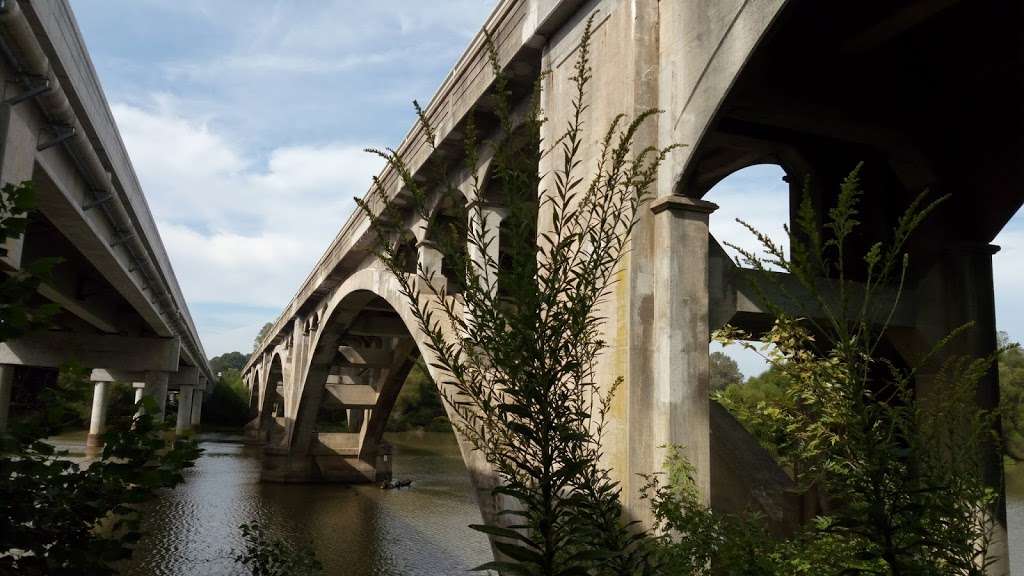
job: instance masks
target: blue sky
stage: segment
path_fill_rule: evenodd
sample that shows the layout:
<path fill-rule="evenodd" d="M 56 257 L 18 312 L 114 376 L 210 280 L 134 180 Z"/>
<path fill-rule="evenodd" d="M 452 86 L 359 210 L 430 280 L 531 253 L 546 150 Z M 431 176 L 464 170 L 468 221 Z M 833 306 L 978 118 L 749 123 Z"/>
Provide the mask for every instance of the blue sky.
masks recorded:
<path fill-rule="evenodd" d="M 495 0 L 389 0 L 381 3 L 352 0 L 70 0 L 206 349 L 210 356 L 237 349 L 247 353 L 261 324 L 274 320 L 355 206 L 351 198 L 365 192 L 380 163 L 362 151 L 367 146 L 397 145 L 413 122 L 411 99 L 427 101 L 490 12 Z M 740 216 L 778 237 L 788 213 L 779 169 L 755 167 L 736 173 L 713 190 L 709 198 L 722 206 L 712 219 L 712 232 L 719 238 L 749 246 L 748 238 L 733 221 Z M 1017 216 L 995 242 L 1004 247 L 995 260 L 999 325 L 1016 339 L 1024 338 L 1024 268 L 1011 264 L 1024 260 L 1024 217 Z M 747 375 L 760 371 L 761 363 L 749 355 L 740 355 L 741 368 Z"/>

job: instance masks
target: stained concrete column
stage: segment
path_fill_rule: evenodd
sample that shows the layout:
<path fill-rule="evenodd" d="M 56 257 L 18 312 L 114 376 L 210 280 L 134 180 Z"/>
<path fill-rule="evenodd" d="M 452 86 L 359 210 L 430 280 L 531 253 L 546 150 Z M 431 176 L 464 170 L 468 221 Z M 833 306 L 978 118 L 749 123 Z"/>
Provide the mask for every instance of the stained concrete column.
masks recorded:
<path fill-rule="evenodd" d="M 166 411 L 167 389 L 169 376 L 167 372 L 146 372 L 145 395 L 153 398 L 157 406 L 156 412 L 153 416 L 156 423 L 163 423 Z"/>
<path fill-rule="evenodd" d="M 417 264 L 418 268 L 417 273 L 421 268 L 425 277 L 431 278 L 431 286 L 434 291 L 438 292 L 446 286 L 446 279 L 442 271 L 443 259 L 443 253 L 438 248 L 435 243 L 429 240 L 425 240 L 417 243 Z"/>
<path fill-rule="evenodd" d="M 478 238 L 485 238 L 488 242 L 485 253 L 481 251 L 480 247 L 471 245 L 468 248 L 469 258 L 476 264 L 475 271 L 481 275 L 481 281 L 491 287 L 492 292 L 496 292 L 498 283 L 497 275 L 500 261 L 500 227 L 502 222 L 507 215 L 507 208 L 494 204 L 480 202 L 469 206 L 469 225 Z"/>
<path fill-rule="evenodd" d="M 5 102 L 0 103 L 0 159 L 0 187 L 6 184 L 18 184 L 32 179 L 38 137 L 32 125 L 31 103 L 17 105 L 6 103 L 12 89 L 21 92 L 17 82 L 7 82 L 3 89 Z M 24 236 L 20 235 L 16 237 L 0 239 L 0 260 L 15 268 L 20 268 Z"/>
<path fill-rule="evenodd" d="M 9 411 L 14 381 L 15 366 L 11 365 L 0 365 L 0 436 L 6 432 L 9 416 Z"/>
<path fill-rule="evenodd" d="M 178 403 L 175 433 L 181 435 L 187 432 L 190 428 L 191 412 L 193 400 L 193 386 L 189 385 L 181 385 L 178 396 Z"/>
<path fill-rule="evenodd" d="M 646 447 L 652 451 L 651 472 L 660 471 L 670 445 L 680 445 L 695 470 L 696 486 L 704 502 L 708 504 L 710 496 L 710 451 L 709 396 L 708 286 L 709 216 L 717 207 L 714 203 L 674 195 L 660 198 L 650 206 L 654 216 L 654 245 L 656 249 L 653 308 L 653 381 L 651 387 L 650 442 Z"/>
<path fill-rule="evenodd" d="M 948 343 L 933 361 L 920 368 L 915 377 L 916 395 L 925 404 L 943 391 L 935 382 L 945 360 L 955 357 L 984 358 L 994 353 L 998 346 L 992 271 L 992 258 L 1000 248 L 985 243 L 959 242 L 946 245 L 938 260 L 918 284 L 915 293 L 917 303 L 917 329 L 912 336 L 893 334 L 888 337 L 913 366 L 929 352 L 934 345 L 955 330 L 970 322 L 974 325 Z M 992 512 L 997 522 L 990 553 L 997 561 L 988 571 L 992 574 L 1004 574 L 1009 571 L 1007 542 L 1005 497 L 1001 451 L 994 441 L 986 450 L 983 473 L 986 482 L 1000 494 Z M 993 365 L 977 384 L 976 403 L 981 409 L 996 409 L 999 405 L 998 369 Z M 1002 433 L 997 428 L 994 437 Z"/>
<path fill-rule="evenodd" d="M 144 394 L 145 384 L 136 382 L 137 383 L 133 383 L 134 394 L 134 398 L 133 402 L 137 405 L 142 401 Z"/>
<path fill-rule="evenodd" d="M 94 383 L 94 392 L 90 420 L 90 427 L 86 442 L 86 446 L 87 452 L 94 452 L 99 450 L 103 445 L 102 436 L 106 430 L 107 409 L 109 401 L 110 389 L 112 382 L 102 381 L 98 381 Z"/>
<path fill-rule="evenodd" d="M 193 391 L 192 404 L 190 419 L 190 425 L 193 431 L 197 431 L 201 423 L 201 416 L 204 397 L 204 390 L 198 389 Z"/>
<path fill-rule="evenodd" d="M 346 410 L 346 416 L 348 431 L 352 433 L 360 433 L 363 429 L 365 419 L 366 409 L 360 408 L 350 408 Z"/>

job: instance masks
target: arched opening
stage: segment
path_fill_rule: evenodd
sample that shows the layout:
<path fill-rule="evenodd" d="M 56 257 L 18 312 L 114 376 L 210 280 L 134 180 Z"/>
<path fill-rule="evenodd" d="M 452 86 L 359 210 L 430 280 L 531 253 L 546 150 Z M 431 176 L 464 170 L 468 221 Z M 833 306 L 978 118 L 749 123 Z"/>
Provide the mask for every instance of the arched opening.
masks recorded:
<path fill-rule="evenodd" d="M 468 214 L 465 198 L 455 194 L 444 194 L 439 200 L 434 212 L 425 237 L 441 255 L 441 275 L 445 280 L 447 293 L 455 295 L 462 292 L 466 275 L 465 270 L 469 257 L 467 245 L 468 227 Z"/>
<path fill-rule="evenodd" d="M 284 380 L 282 360 L 279 354 L 274 354 L 265 377 L 262 381 L 263 390 L 262 395 L 262 406 L 260 412 L 260 434 L 265 441 L 272 445 L 279 443 L 284 437 L 286 427 L 284 409 Z"/>
<path fill-rule="evenodd" d="M 905 209 L 925 189 L 948 198 L 907 243 L 911 261 L 905 284 L 919 302 L 910 321 L 886 332 L 886 356 L 914 366 L 936 341 L 964 322 L 974 322 L 974 331 L 946 353 L 985 357 L 995 350 L 995 314 L 993 310 L 990 244 L 1024 200 L 1018 184 L 1024 172 L 1020 158 L 1024 121 L 1019 104 L 1024 88 L 1022 40 L 1010 22 L 1020 22 L 1024 6 L 998 1 L 915 3 L 905 1 L 838 5 L 798 0 L 788 3 L 718 105 L 716 115 L 693 153 L 679 187 L 686 194 L 717 201 L 708 191 L 739 167 L 767 161 L 779 163 L 795 176 L 782 151 L 801 158 L 811 183 L 809 193 L 820 223 L 835 204 L 839 182 L 863 161 L 861 180 L 864 196 L 857 215 L 862 224 L 847 249 L 847 278 L 862 282 L 866 267 L 863 257 L 874 243 L 888 241 Z M 978 386 L 978 401 L 982 407 L 994 407 L 1000 391 L 994 370 Z M 1001 484 L 999 458 L 994 455 L 985 466 L 994 487 Z M 926 374 L 916 379 L 916 393 L 927 396 L 931 379 Z M 711 216 L 712 227 L 722 219 L 722 211 Z"/>
<path fill-rule="evenodd" d="M 798 201 L 801 187 L 793 184 L 801 177 L 790 176 L 781 164 L 762 163 L 745 167 L 729 174 L 714 184 L 703 198 L 719 206 L 709 219 L 709 257 L 718 261 L 718 266 L 728 266 L 742 257 L 734 246 L 753 254 L 763 254 L 763 248 L 754 235 L 740 221 L 747 223 L 783 247 L 789 244 L 785 230 L 790 221 L 790 206 L 795 197 Z M 738 344 L 727 347 L 712 341 L 710 388 L 714 393 L 744 382 L 746 378 L 760 376 L 769 366 L 760 355 Z M 758 332 L 765 327 L 751 323 L 743 327 Z M 736 319 L 722 316 L 718 321 L 736 324 Z"/>
<path fill-rule="evenodd" d="M 392 474 L 392 449 L 385 436 L 394 415 L 391 430 L 416 429 L 421 433 L 431 429 L 443 429 L 451 436 L 437 390 L 426 369 L 416 367 L 421 352 L 404 319 L 386 299 L 369 290 L 355 290 L 348 293 L 329 310 L 318 334 L 297 412 L 292 443 L 293 450 L 308 452 L 312 457 L 312 477 L 323 480 L 352 483 L 389 481 Z"/>
<path fill-rule="evenodd" d="M 539 206 L 538 192 L 539 188 L 540 145 L 527 129 L 523 128 L 512 134 L 506 142 L 498 146 L 497 154 L 490 164 L 484 182 L 481 201 L 492 211 L 497 211 L 499 218 L 490 218 L 488 234 L 497 245 L 496 255 L 497 271 L 497 292 L 499 297 L 505 300 L 515 300 L 533 291 L 533 274 L 537 261 L 537 237 Z"/>

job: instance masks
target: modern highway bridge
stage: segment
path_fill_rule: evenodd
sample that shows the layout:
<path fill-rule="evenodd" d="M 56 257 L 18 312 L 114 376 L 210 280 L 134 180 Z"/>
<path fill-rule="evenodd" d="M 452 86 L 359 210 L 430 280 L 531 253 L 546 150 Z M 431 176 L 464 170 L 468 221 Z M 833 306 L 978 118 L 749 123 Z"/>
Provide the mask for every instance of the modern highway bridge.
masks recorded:
<path fill-rule="evenodd" d="M 39 258 L 60 257 L 53 276 L 38 289 L 38 301 L 55 303 L 61 309 L 49 328 L 0 344 L 0 434 L 7 424 L 12 392 L 40 373 L 72 362 L 90 369 L 95 388 L 88 446 L 98 449 L 105 426 L 112 382 L 135 382 L 137 400 L 143 393 L 153 396 L 163 417 L 169 390 L 178 395 L 177 432 L 199 425 L 204 395 L 215 380 L 155 224 L 67 0 L 0 0 L 0 135 L 0 184 L 33 182 L 38 204 L 22 237 L 7 240 L 0 251 L 0 273 L 10 276 Z"/>
<path fill-rule="evenodd" d="M 757 331 L 772 321 L 743 288 L 745 271 L 736 268 L 707 230 L 715 210 L 713 186 L 735 171 L 756 164 L 779 164 L 787 175 L 791 215 L 806 181 L 819 212 L 828 210 L 839 181 L 859 162 L 865 162 L 862 249 L 888 236 L 902 211 L 922 189 L 952 196 L 910 243 L 913 264 L 906 295 L 885 338 L 886 355 L 912 361 L 940 337 L 969 320 L 976 328 L 949 352 L 987 355 L 996 347 L 991 241 L 1021 205 L 1024 53 L 1020 28 L 1024 4 L 999 0 L 890 0 L 882 2 L 825 2 L 807 0 L 501 0 L 486 22 L 514 94 L 524 95 L 544 70 L 542 102 L 549 132 L 566 125 L 572 92 L 570 78 L 585 21 L 594 15 L 594 77 L 585 119 L 592 133 L 584 145 L 585 166 L 592 168 L 598 137 L 617 112 L 632 114 L 653 107 L 665 111 L 640 136 L 640 146 L 687 145 L 673 151 L 659 171 L 654 202 L 642 214 L 619 280 L 606 306 L 608 350 L 599 369 L 604 383 L 622 377 L 603 451 L 623 490 L 627 511 L 643 520 L 648 514 L 639 495 L 640 475 L 659 470 L 667 443 L 685 446 L 703 497 L 717 509 L 758 509 L 775 522 L 799 522 L 806 511 L 786 497 L 787 478 L 734 420 L 708 400 L 708 334 L 726 322 Z M 394 281 L 374 257 L 368 219 L 358 211 L 349 218 L 253 355 L 243 374 L 252 392 L 252 436 L 264 443 L 264 480 L 366 482 L 389 475 L 391 455 L 381 433 L 412 361 L 429 352 Z M 398 149 L 418 176 L 460 162 L 467 118 L 493 125 L 492 78 L 480 33 L 449 74 L 424 112 L 437 129 L 435 152 L 422 129 L 414 126 Z M 432 225 L 459 211 L 440 202 L 429 222 L 419 222 L 395 173 L 386 170 L 380 177 L 400 208 L 388 218 L 405 224 L 416 234 L 418 262 L 443 275 L 444 263 L 430 239 Z M 489 490 L 494 481 L 486 464 L 459 439 L 485 518 L 496 511 Z M 330 431 L 319 416 L 330 406 L 348 410 L 348 432 Z M 997 374 L 992 371 L 979 386 L 978 401 L 988 407 L 998 402 Z M 503 208 L 490 202 L 482 206 L 487 225 L 500 226 Z M 936 374 L 926 369 L 915 378 L 918 392 L 926 395 Z M 1001 465 L 993 454 L 989 479 L 1001 487 Z M 486 157 L 478 169 L 487 182 Z M 488 200 L 466 196 L 465 204 Z"/>

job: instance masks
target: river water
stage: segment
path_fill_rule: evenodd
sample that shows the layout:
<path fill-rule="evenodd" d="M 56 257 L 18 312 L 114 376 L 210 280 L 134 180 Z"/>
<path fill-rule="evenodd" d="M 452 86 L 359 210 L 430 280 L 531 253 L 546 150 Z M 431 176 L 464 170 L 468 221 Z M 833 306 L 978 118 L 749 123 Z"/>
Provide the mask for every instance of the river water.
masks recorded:
<path fill-rule="evenodd" d="M 215 576 L 248 574 L 233 563 L 233 551 L 243 547 L 238 525 L 259 520 L 271 532 L 294 541 L 310 543 L 329 576 L 435 576 L 461 573 L 491 558 L 486 538 L 465 527 L 481 521 L 454 437 L 449 433 L 405 434 L 388 435 L 394 447 L 394 477 L 413 480 L 412 489 L 384 491 L 373 485 L 276 485 L 259 483 L 259 449 L 239 443 L 237 438 L 213 435 L 200 436 L 203 454 L 187 474 L 185 483 L 159 497 L 145 516 L 146 537 L 126 573 L 135 576 Z M 1024 576 L 1024 463 L 1008 470 L 1008 513 L 1012 574 Z M 84 435 L 69 435 L 56 440 L 59 447 L 77 453 L 84 447 Z"/>
<path fill-rule="evenodd" d="M 356 576 L 432 576 L 462 573 L 491 559 L 487 538 L 466 527 L 481 521 L 467 473 L 452 433 L 401 433 L 386 436 L 394 449 L 393 470 L 395 478 L 414 480 L 410 489 L 384 491 L 375 485 L 299 484 L 260 484 L 259 448 L 240 444 L 240 438 L 205 434 L 200 436 L 203 453 L 180 486 L 163 494 L 147 511 L 144 527 L 145 535 L 126 574 L 134 576 L 213 576 L 249 574 L 233 562 L 233 552 L 243 547 L 238 525 L 259 520 L 268 531 L 291 541 L 311 544 L 327 575 Z M 55 444 L 76 454 L 84 444 L 84 436 L 60 436 Z"/>

